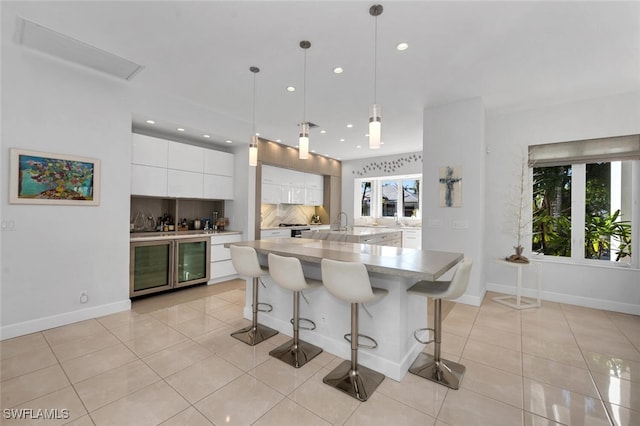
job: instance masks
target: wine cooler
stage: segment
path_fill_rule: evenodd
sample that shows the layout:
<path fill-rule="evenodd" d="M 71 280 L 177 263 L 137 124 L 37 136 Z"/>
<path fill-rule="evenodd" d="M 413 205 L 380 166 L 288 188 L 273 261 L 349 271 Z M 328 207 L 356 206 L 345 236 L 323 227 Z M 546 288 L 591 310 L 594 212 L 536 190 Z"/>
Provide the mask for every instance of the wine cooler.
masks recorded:
<path fill-rule="evenodd" d="M 130 297 L 133 297 L 200 283 L 208 282 L 210 274 L 210 237 L 198 237 L 190 238 L 135 242 L 130 244 Z"/>

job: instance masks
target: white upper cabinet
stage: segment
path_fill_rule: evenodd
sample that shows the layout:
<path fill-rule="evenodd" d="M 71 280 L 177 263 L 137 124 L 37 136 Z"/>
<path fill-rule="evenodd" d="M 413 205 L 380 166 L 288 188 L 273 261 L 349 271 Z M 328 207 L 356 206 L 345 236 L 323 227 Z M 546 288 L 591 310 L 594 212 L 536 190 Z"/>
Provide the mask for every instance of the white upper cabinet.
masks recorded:
<path fill-rule="evenodd" d="M 233 177 L 234 173 L 234 155 L 224 152 L 204 149 L 204 166 L 203 170 L 205 174 L 228 176 Z"/>
<path fill-rule="evenodd" d="M 139 195 L 165 197 L 232 200 L 234 191 L 233 185 L 234 155 L 229 153 L 199 147 L 138 134 L 132 134 L 131 195 Z"/>
<path fill-rule="evenodd" d="M 318 175 L 306 173 L 304 179 L 305 184 L 305 188 L 310 189 L 323 190 L 324 181 L 324 177 L 322 175 Z"/>
<path fill-rule="evenodd" d="M 262 183 L 281 185 L 285 184 L 285 176 L 286 170 L 281 168 L 266 165 L 262 167 Z"/>
<path fill-rule="evenodd" d="M 310 174 L 306 173 L 305 176 L 305 199 L 304 204 L 306 205 L 319 206 L 324 204 L 323 195 L 324 177 L 321 175 Z"/>
<path fill-rule="evenodd" d="M 202 173 L 180 170 L 168 169 L 168 197 L 185 198 L 203 198 L 203 175 Z"/>
<path fill-rule="evenodd" d="M 136 164 L 150 166 L 161 167 L 166 168 L 168 164 L 168 141 L 166 140 L 134 133 L 132 136 L 132 156 L 131 163 Z"/>
<path fill-rule="evenodd" d="M 170 169 L 188 171 L 202 173 L 204 162 L 203 148 L 176 142 L 169 141 L 168 150 L 168 168 Z"/>
<path fill-rule="evenodd" d="M 136 195 L 166 197 L 168 194 L 167 189 L 168 177 L 166 168 L 157 167 L 135 164 L 131 164 L 131 194 Z"/>
<path fill-rule="evenodd" d="M 204 174 L 203 189 L 203 199 L 215 199 L 232 200 L 234 197 L 233 178 L 234 177 L 208 174 Z"/>
<path fill-rule="evenodd" d="M 269 204 L 301 204 L 318 206 L 323 204 L 323 176 L 310 174 L 266 165 L 262 167 L 262 203 Z"/>

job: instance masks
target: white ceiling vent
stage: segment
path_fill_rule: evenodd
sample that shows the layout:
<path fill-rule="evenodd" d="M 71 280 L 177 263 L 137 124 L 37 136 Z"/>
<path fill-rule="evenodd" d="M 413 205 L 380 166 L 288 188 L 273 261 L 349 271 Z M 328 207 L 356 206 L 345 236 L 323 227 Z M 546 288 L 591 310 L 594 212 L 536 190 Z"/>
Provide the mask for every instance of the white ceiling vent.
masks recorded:
<path fill-rule="evenodd" d="M 143 66 L 70 37 L 22 18 L 18 16 L 15 37 L 17 43 L 66 60 L 124 79 L 129 80 L 141 70 Z"/>

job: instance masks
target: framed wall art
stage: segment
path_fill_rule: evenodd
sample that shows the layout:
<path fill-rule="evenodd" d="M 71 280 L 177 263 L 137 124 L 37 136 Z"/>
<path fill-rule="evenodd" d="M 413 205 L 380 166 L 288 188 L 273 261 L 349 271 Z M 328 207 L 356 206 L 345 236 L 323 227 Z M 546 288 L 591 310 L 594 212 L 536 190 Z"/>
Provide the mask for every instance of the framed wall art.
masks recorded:
<path fill-rule="evenodd" d="M 90 158 L 33 151 L 11 148 L 10 153 L 10 203 L 18 204 L 83 205 L 94 206 L 99 204 L 100 166 L 100 160 Z"/>
<path fill-rule="evenodd" d="M 440 167 L 439 174 L 439 203 L 440 207 L 462 207 L 462 166 L 446 166 L 444 167 Z"/>

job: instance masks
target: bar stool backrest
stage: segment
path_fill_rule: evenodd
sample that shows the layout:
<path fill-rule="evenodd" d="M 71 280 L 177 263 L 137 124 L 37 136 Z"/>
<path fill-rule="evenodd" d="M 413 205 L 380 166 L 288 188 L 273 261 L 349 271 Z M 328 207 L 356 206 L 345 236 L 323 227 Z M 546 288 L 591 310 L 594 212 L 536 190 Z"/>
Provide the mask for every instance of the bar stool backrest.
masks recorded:
<path fill-rule="evenodd" d="M 269 253 L 268 256 L 269 269 L 271 278 L 281 287 L 294 291 L 300 291 L 308 288 L 303 272 L 300 260 L 294 257 L 285 257 Z"/>
<path fill-rule="evenodd" d="M 259 264 L 257 254 L 254 248 L 250 247 L 238 246 L 231 245 L 230 247 L 232 264 L 236 270 L 240 275 L 252 277 L 259 277 L 265 273 Z"/>
<path fill-rule="evenodd" d="M 373 292 L 371 286 L 367 270 L 364 264 L 352 262 L 345 262 L 328 259 L 322 259 L 321 264 L 323 286 L 334 296 L 350 303 L 365 303 L 379 298 Z"/>
<path fill-rule="evenodd" d="M 447 290 L 438 296 L 440 298 L 446 300 L 452 300 L 458 298 L 464 294 L 468 286 L 472 264 L 472 258 L 464 258 L 458 265 L 453 277 Z"/>

